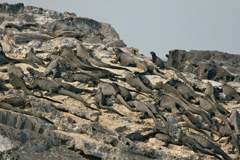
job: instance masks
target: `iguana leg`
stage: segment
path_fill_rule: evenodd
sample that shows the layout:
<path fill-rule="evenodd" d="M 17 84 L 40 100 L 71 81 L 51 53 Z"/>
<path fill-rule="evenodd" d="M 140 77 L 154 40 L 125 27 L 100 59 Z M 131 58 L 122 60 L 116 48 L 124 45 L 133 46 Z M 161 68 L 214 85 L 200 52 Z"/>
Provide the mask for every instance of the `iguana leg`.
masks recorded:
<path fill-rule="evenodd" d="M 155 136 L 155 138 L 164 142 L 165 143 L 164 146 L 167 147 L 171 142 L 172 144 L 171 137 L 166 134 L 161 133 L 157 133 Z"/>
<path fill-rule="evenodd" d="M 227 155 L 220 147 L 208 139 L 202 136 L 195 133 L 189 133 L 189 135 L 183 134 L 181 138 L 182 143 L 190 147 L 193 147 L 193 149 L 196 149 L 202 152 L 203 153 L 215 156 L 216 158 L 221 159 L 220 156 L 227 160 L 231 160 L 232 158 Z"/>
<path fill-rule="evenodd" d="M 56 77 L 57 73 L 58 72 L 56 68 L 54 69 L 52 69 L 53 77 L 54 79 Z"/>
<path fill-rule="evenodd" d="M 135 110 L 128 105 L 128 104 L 123 98 L 120 94 L 118 94 L 116 95 L 117 101 L 118 99 L 121 104 L 122 104 L 131 111 L 133 111 Z"/>

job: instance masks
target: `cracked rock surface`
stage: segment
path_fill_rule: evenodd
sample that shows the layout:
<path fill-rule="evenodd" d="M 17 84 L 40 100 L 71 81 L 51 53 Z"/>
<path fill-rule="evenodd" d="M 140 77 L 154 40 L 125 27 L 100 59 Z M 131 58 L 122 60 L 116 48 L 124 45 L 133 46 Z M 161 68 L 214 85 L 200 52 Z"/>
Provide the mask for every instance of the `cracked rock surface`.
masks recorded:
<path fill-rule="evenodd" d="M 0 159 L 13 160 L 34 160 L 46 159 L 50 160 L 101 159 L 127 160 L 176 159 L 196 160 L 207 159 L 239 159 L 240 145 L 240 115 L 239 111 L 240 103 L 240 73 L 238 69 L 240 62 L 239 56 L 215 51 L 193 51 L 175 50 L 169 51 L 167 62 L 162 60 L 152 51 L 151 58 L 144 56 L 136 48 L 128 47 L 120 38 L 117 32 L 108 24 L 81 17 L 69 12 L 61 13 L 54 11 L 22 4 L 9 4 L 5 3 L 0 5 Z"/>

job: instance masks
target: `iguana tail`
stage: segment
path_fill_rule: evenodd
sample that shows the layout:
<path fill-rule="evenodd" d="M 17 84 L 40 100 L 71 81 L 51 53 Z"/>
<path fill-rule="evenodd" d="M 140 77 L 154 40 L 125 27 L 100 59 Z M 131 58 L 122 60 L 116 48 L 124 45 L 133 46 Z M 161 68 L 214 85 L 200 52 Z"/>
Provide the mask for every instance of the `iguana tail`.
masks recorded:
<path fill-rule="evenodd" d="M 67 90 L 63 88 L 60 88 L 58 91 L 59 94 L 65 95 L 73 98 L 80 101 L 82 103 L 87 107 L 91 109 L 96 110 L 98 111 L 99 110 L 95 108 L 90 106 L 91 105 L 87 103 L 81 96 L 77 94 Z"/>
<path fill-rule="evenodd" d="M 130 71 L 129 69 L 123 67 L 115 66 L 107 64 L 102 63 L 104 64 L 99 67 L 103 67 L 113 69 L 123 70 Z"/>
<path fill-rule="evenodd" d="M 131 71 L 128 69 L 123 67 L 111 65 L 109 64 L 107 64 L 103 62 L 99 59 L 95 60 L 97 59 L 91 58 L 93 59 L 89 58 L 91 59 L 87 60 L 90 64 L 93 64 L 99 67 L 102 67 L 114 69 L 122 70 Z"/>
<path fill-rule="evenodd" d="M 34 68 L 38 68 L 38 66 L 36 64 L 25 59 L 18 59 L 17 61 L 17 59 L 12 62 L 14 63 L 25 63 L 30 65 L 34 67 Z"/>
<path fill-rule="evenodd" d="M 119 101 L 120 103 L 121 101 L 121 105 L 122 104 L 131 111 L 133 110 L 123 98 L 120 94 L 117 94 L 116 97 Z"/>

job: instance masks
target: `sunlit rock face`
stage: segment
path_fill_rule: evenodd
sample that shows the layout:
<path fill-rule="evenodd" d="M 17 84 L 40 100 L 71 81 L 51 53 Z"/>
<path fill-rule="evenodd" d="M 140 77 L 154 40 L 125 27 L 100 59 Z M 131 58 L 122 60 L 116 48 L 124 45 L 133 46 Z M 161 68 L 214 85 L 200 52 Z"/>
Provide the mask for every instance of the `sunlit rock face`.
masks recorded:
<path fill-rule="evenodd" d="M 188 51 L 184 50 L 173 50 L 168 52 L 170 53 L 167 55 L 168 59 L 166 63 L 167 65 L 175 68 L 179 70 L 184 72 L 188 72 L 196 74 L 202 79 L 220 80 L 227 81 L 239 81 L 240 71 L 240 62 L 239 64 L 240 59 L 240 55 L 230 54 L 222 52 L 216 51 L 210 51 L 192 50 Z"/>
<path fill-rule="evenodd" d="M 0 159 L 16 160 L 29 160 L 42 159 L 51 160 L 62 159 L 71 160 L 82 159 L 149 160 L 153 159 L 180 160 L 238 159 L 239 147 L 240 116 L 239 109 L 240 96 L 239 71 L 240 61 L 239 56 L 215 51 L 195 51 L 175 50 L 169 51 L 168 60 L 164 61 L 151 52 L 151 58 L 145 56 L 136 48 L 127 47 L 111 25 L 87 18 L 79 17 L 73 13 L 67 12 L 63 13 L 31 6 L 25 6 L 21 3 L 9 5 L 10 4 L 0 4 Z"/>
<path fill-rule="evenodd" d="M 0 136 L 0 143 L 1 141 L 0 148 L 0 152 L 2 152 L 10 150 L 14 148 L 14 145 L 10 139 L 1 135 Z"/>

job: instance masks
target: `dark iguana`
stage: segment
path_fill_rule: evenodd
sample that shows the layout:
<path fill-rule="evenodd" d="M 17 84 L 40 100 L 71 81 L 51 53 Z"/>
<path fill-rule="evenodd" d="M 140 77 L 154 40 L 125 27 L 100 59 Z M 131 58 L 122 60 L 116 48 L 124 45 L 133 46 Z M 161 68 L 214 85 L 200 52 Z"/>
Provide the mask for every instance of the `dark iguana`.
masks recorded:
<path fill-rule="evenodd" d="M 61 56 L 58 57 L 51 62 L 49 64 L 45 72 L 44 71 L 45 75 L 46 76 L 52 73 L 55 75 L 59 75 L 58 76 L 67 71 L 77 71 L 85 73 L 96 78 L 113 78 L 117 76 L 119 76 L 118 75 L 105 69 L 100 68 L 92 66 L 91 65 L 80 60 L 75 54 L 72 49 L 73 48 L 65 47 L 64 46 Z"/>
<path fill-rule="evenodd" d="M 24 74 L 22 70 L 20 69 L 22 68 L 17 67 L 13 64 L 9 64 L 8 69 L 9 81 L 14 88 L 18 89 L 22 89 L 25 93 L 26 94 L 32 94 L 32 93 L 27 87 L 23 79 L 24 78 Z"/>
<path fill-rule="evenodd" d="M 95 98 L 96 104 L 99 108 L 106 109 L 121 116 L 125 116 L 123 114 L 113 108 L 112 107 L 113 104 L 111 100 L 110 99 L 112 95 L 107 96 L 103 94 L 102 90 L 100 87 L 97 91 L 96 96 L 95 94 Z"/>
<path fill-rule="evenodd" d="M 71 89 L 65 86 L 67 85 L 60 84 L 57 82 L 53 80 L 51 80 L 44 78 L 36 78 L 38 79 L 34 79 L 31 85 L 31 88 L 34 89 L 38 89 L 46 91 L 48 91 L 48 94 L 56 93 L 68 96 L 78 100 L 83 103 L 86 107 L 97 110 L 96 109 L 90 106 L 79 94 L 75 93 L 76 88 L 69 90 L 67 89 Z"/>
<path fill-rule="evenodd" d="M 123 52 L 121 49 L 117 48 L 114 49 L 114 50 L 116 54 L 116 59 L 113 61 L 111 62 L 116 63 L 120 62 L 119 63 L 123 66 L 136 67 L 139 65 L 136 63 L 140 63 L 136 60 L 136 57 L 135 57 Z"/>
<path fill-rule="evenodd" d="M 127 83 L 138 90 L 141 91 L 148 93 L 152 93 L 152 90 L 145 85 L 141 80 L 140 78 L 133 74 L 129 72 L 125 77 Z"/>
<path fill-rule="evenodd" d="M 240 102 L 240 96 L 238 92 L 232 87 L 229 85 L 225 83 L 224 85 L 223 83 L 222 89 L 225 96 L 226 100 L 230 100 L 234 99 L 239 102 Z"/>
<path fill-rule="evenodd" d="M 45 65 L 42 59 L 38 57 L 34 54 L 34 50 L 32 47 L 27 53 L 25 59 L 29 61 L 31 63 L 35 64 L 36 62 L 36 64 L 44 66 Z"/>
<path fill-rule="evenodd" d="M 179 118 L 178 116 L 170 115 L 161 123 L 163 123 L 165 127 L 161 129 L 161 128 L 157 130 L 161 132 L 154 135 L 159 139 L 164 141 L 167 143 L 171 143 L 179 145 L 183 145 L 187 146 L 195 151 L 198 151 L 202 153 L 211 155 L 219 159 L 224 158 L 222 159 L 231 160 L 233 159 L 228 155 L 216 144 L 209 139 L 205 137 L 198 133 L 199 134 L 186 130 L 188 125 L 187 126 L 183 123 L 181 123 L 181 119 L 179 122 Z"/>
<path fill-rule="evenodd" d="M 165 64 L 163 60 L 157 56 L 155 52 L 151 51 L 153 52 L 150 52 L 150 53 L 152 57 L 152 62 L 157 65 L 160 69 L 164 69 L 165 68 Z"/>
<path fill-rule="evenodd" d="M 117 100 L 117 102 L 119 102 L 129 109 L 131 110 L 131 108 L 127 102 L 125 101 L 131 99 L 131 95 L 128 95 L 131 93 L 127 93 L 128 91 L 114 83 L 106 83 L 100 82 L 98 87 L 98 91 L 96 95 L 97 104 L 101 107 L 104 106 L 110 106 L 112 105 L 111 98 L 113 98 L 113 100 Z"/>
<path fill-rule="evenodd" d="M 232 158 L 223 151 L 220 147 L 210 140 L 198 134 L 191 132 L 187 134 L 183 134 L 181 137 L 181 141 L 183 144 L 196 151 L 199 151 L 205 154 L 208 154 L 213 156 L 219 159 L 221 159 L 221 155 L 223 159 L 228 160 L 232 160 Z"/>
<path fill-rule="evenodd" d="M 104 63 L 99 59 L 96 57 L 94 57 L 93 53 L 89 53 L 89 52 L 84 46 L 79 43 L 76 48 L 77 48 L 77 55 L 80 59 L 80 60 L 85 62 L 86 63 L 92 64 L 97 66 L 102 67 L 114 69 L 125 70 L 129 71 L 128 69 L 121 67 L 115 66 L 108 64 Z"/>
<path fill-rule="evenodd" d="M 78 81 L 79 82 L 88 84 L 95 85 L 98 83 L 99 79 L 96 78 L 98 77 L 93 77 L 95 76 L 89 74 L 85 72 L 74 72 L 69 71 L 62 73 L 61 76 L 65 81 L 72 82 Z"/>
<path fill-rule="evenodd" d="M 0 91 L 5 91 L 9 89 L 6 87 L 4 82 L 0 80 Z"/>
<path fill-rule="evenodd" d="M 172 102 L 173 101 L 181 107 L 184 107 L 185 110 L 188 110 L 195 114 L 198 114 L 202 116 L 202 117 L 205 121 L 210 127 L 212 124 L 211 119 L 208 113 L 200 108 L 196 106 L 195 106 L 186 100 L 182 97 L 178 90 L 177 90 L 173 87 L 167 84 L 159 83 L 158 83 L 157 87 L 161 90 L 163 95 L 166 95 L 172 98 Z"/>

